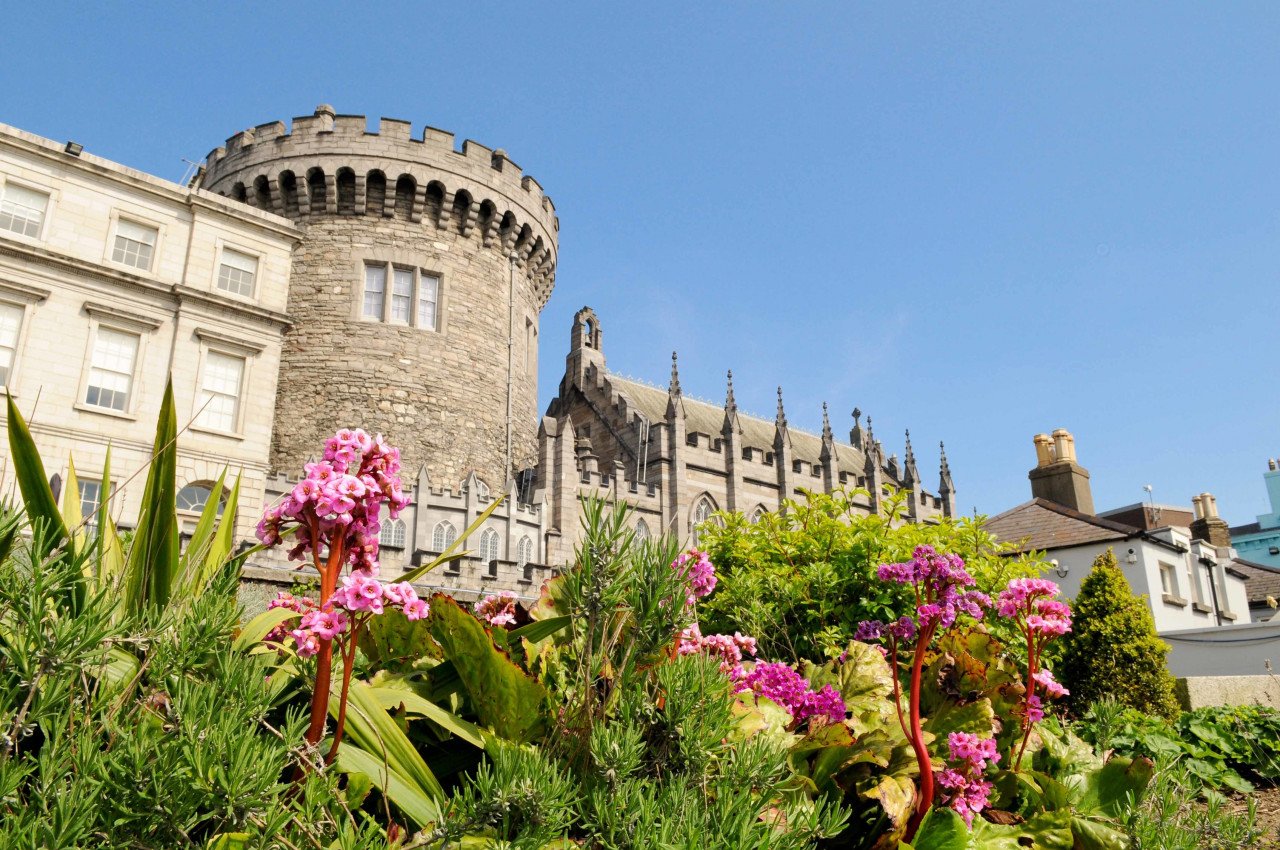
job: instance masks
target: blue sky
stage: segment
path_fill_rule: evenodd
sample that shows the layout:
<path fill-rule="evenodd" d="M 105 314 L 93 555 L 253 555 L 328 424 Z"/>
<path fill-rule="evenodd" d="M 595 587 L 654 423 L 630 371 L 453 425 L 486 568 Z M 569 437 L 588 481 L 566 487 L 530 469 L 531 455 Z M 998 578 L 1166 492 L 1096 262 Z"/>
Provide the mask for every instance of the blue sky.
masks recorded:
<path fill-rule="evenodd" d="M 16 4 L 4 12 L 9 35 L 0 69 L 0 120 L 171 179 L 238 129 L 332 105 L 340 112 L 404 118 L 504 149 L 554 198 L 562 221 L 557 288 L 542 318 L 541 397 L 555 394 L 574 310 L 590 303 L 601 316 L 607 362 L 617 371 L 661 382 L 677 348 L 686 392 L 720 401 L 728 367 L 744 408 L 771 416 L 779 382 L 793 426 L 817 429 L 824 399 L 842 431 L 855 404 L 872 415 L 887 451 L 898 451 L 908 427 L 930 486 L 936 486 L 937 441 L 945 438 L 963 509 L 994 513 L 1027 499 L 1034 432 L 1071 428 L 1100 509 L 1138 501 L 1150 483 L 1159 502 L 1187 504 L 1192 494 L 1212 490 L 1230 522 L 1247 522 L 1263 510 L 1266 458 L 1280 454 L 1280 395 L 1275 374 L 1280 173 L 1280 4 L 984 4 L 656 3 L 354 4 Z"/>

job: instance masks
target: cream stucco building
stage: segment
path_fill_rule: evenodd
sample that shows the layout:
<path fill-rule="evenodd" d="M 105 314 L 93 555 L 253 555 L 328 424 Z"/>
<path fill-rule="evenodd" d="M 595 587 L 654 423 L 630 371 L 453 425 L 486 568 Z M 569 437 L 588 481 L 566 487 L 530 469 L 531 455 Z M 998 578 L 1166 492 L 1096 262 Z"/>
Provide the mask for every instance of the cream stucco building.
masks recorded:
<path fill-rule="evenodd" d="M 173 373 L 178 419 L 191 425 L 179 442 L 180 504 L 192 519 L 223 469 L 244 476 L 238 534 L 249 536 L 262 505 L 272 427 L 272 408 L 253 401 L 275 396 L 282 338 L 290 322 L 286 309 L 290 263 L 299 232 L 289 221 L 198 189 L 180 186 L 11 127 L 0 124 L 0 379 L 26 416 L 49 473 L 64 478 L 73 451 L 83 505 L 91 508 L 103 498 L 101 476 L 108 444 L 112 453 L 112 478 L 117 486 L 145 466 L 167 375 Z M 119 491 L 111 507 L 126 527 L 137 521 L 142 478 Z M 14 487 L 6 449 L 0 458 L 5 494 Z"/>

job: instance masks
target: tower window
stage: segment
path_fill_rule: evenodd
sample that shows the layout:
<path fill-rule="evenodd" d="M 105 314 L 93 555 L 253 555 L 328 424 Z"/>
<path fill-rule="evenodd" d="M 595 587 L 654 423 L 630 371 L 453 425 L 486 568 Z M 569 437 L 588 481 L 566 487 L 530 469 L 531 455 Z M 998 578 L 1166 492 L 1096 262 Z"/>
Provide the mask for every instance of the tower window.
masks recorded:
<path fill-rule="evenodd" d="M 438 330 L 439 277 L 416 268 L 406 268 L 379 262 L 364 264 L 365 275 L 361 314 L 364 319 L 430 330 Z M 388 294 L 388 277 L 391 281 L 391 288 Z"/>

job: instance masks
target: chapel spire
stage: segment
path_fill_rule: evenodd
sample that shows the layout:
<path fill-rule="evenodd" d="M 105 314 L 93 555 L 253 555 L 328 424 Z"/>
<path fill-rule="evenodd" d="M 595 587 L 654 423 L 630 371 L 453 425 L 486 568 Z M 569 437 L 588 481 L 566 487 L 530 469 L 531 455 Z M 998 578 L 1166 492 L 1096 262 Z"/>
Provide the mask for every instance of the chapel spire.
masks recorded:
<path fill-rule="evenodd" d="M 939 493 L 945 496 L 954 493 L 954 485 L 950 468 L 945 452 L 945 446 L 944 442 L 940 441 L 940 480 Z"/>
<path fill-rule="evenodd" d="M 727 381 L 726 396 L 724 408 L 724 419 L 722 427 L 722 433 L 741 433 L 741 428 L 738 416 L 738 411 L 734 391 L 732 370 L 728 370 L 727 375 Z"/>
<path fill-rule="evenodd" d="M 671 374 L 668 392 L 667 418 L 672 419 L 676 417 L 684 418 L 683 396 L 678 373 L 678 363 L 677 354 L 674 350 L 672 354 Z"/>
<path fill-rule="evenodd" d="M 911 441 L 909 429 L 905 430 L 905 457 L 904 464 L 903 483 L 907 489 L 914 489 L 914 486 L 920 482 L 920 477 Z"/>

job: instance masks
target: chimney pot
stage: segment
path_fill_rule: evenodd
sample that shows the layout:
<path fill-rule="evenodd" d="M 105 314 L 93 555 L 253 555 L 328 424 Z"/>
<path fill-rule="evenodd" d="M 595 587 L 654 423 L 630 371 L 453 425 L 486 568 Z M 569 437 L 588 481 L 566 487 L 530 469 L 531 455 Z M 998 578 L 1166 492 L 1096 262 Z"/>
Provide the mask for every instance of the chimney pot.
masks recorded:
<path fill-rule="evenodd" d="M 1046 434 L 1041 433 L 1034 436 L 1033 440 L 1035 447 L 1037 459 L 1037 468 L 1044 467 L 1050 465 L 1054 460 L 1053 456 L 1052 439 Z"/>

